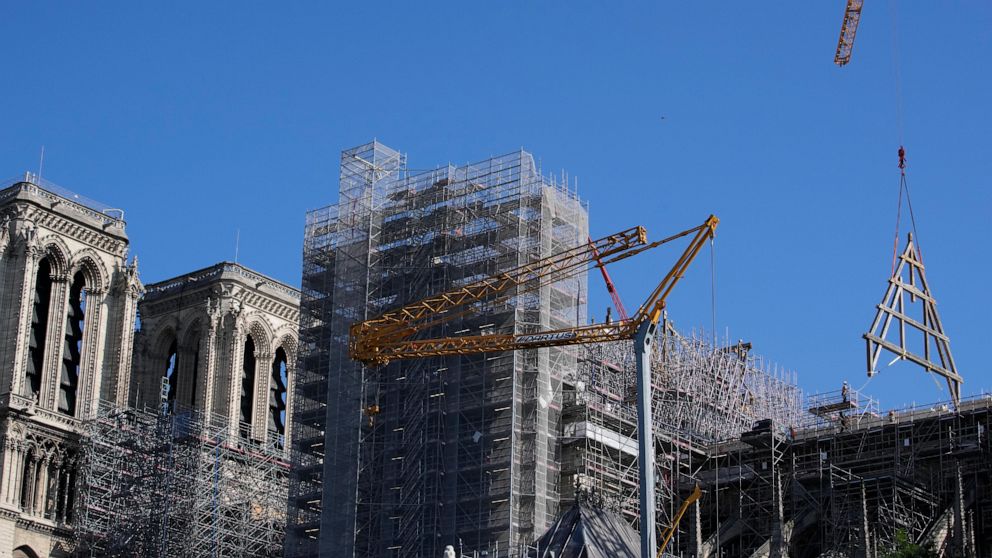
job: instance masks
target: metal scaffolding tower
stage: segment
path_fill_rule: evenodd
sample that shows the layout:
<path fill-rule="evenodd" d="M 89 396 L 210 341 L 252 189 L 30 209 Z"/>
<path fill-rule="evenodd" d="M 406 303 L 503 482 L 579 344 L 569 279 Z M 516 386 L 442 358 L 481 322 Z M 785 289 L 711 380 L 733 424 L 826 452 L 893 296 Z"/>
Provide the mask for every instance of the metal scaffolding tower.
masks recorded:
<path fill-rule="evenodd" d="M 79 479 L 81 483 L 77 507 L 79 545 L 77 555 L 108 557 L 273 557 L 281 555 L 285 515 L 286 479 L 288 467 L 280 448 L 263 446 L 232 435 L 223 418 L 195 412 L 162 413 L 118 407 L 102 402 L 94 418 L 85 423 Z"/>
<path fill-rule="evenodd" d="M 390 308 L 536 260 L 587 240 L 587 208 L 563 180 L 543 177 L 530 154 L 520 151 L 463 166 L 450 165 L 427 171 L 410 171 L 402 154 L 375 142 L 342 153 L 338 204 L 308 213 L 304 257 L 300 371 L 296 390 L 287 556 L 440 556 L 446 545 L 457 543 L 467 552 L 487 550 L 490 556 L 507 556 L 522 541 L 534 540 L 558 514 L 557 440 L 562 375 L 575 368 L 577 348 L 548 348 L 462 357 L 428 358 L 394 363 L 379 369 L 366 368 L 348 359 L 347 326 Z M 585 323 L 585 275 L 496 300 L 478 313 L 449 321 L 430 335 L 448 335 L 466 331 L 523 334 Z"/>

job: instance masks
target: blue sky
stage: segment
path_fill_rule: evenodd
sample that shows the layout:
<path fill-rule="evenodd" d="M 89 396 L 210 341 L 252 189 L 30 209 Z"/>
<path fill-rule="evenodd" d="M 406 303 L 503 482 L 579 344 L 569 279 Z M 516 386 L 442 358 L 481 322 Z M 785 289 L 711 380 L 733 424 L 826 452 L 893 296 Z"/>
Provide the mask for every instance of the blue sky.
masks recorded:
<path fill-rule="evenodd" d="M 0 94 L 0 177 L 37 169 L 40 146 L 45 145 L 44 177 L 76 192 L 126 210 L 129 232 L 147 283 L 234 257 L 235 230 L 240 229 L 240 262 L 292 284 L 298 284 L 304 210 L 335 201 L 339 151 L 375 138 L 408 154 L 411 167 L 467 162 L 524 147 L 540 158 L 546 173 L 566 169 L 590 204 L 593 236 L 644 224 L 653 238 L 698 224 L 711 212 L 722 218 L 716 248 L 717 330 L 753 342 L 755 350 L 797 374 L 808 391 L 837 389 L 845 378 L 858 388 L 866 381 L 863 340 L 890 271 L 898 178 L 895 152 L 902 138 L 909 153 L 908 175 L 929 277 L 968 394 L 992 389 L 987 321 L 992 307 L 982 285 L 992 275 L 989 179 L 992 118 L 992 4 L 980 0 L 941 4 L 868 0 L 851 63 L 841 70 L 832 64 L 844 1 L 799 3 L 607 2 L 416 2 L 4 3 L 0 8 L 4 85 Z M 888 407 L 947 398 L 921 370 L 897 362 L 866 386 Z M 705 252 L 670 301 L 678 325 L 712 328 L 709 255 Z M 627 305 L 634 308 L 662 274 L 666 260 L 659 255 L 644 265 L 618 267 L 613 274 Z M 597 289 L 591 307 L 600 316 L 609 302 L 604 289 Z"/>

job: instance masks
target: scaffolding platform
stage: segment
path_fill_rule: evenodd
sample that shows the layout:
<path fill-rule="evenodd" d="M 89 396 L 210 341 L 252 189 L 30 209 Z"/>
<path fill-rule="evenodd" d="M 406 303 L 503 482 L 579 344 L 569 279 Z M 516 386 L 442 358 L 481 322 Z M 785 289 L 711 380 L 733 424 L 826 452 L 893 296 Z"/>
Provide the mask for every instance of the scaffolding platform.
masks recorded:
<path fill-rule="evenodd" d="M 78 556 L 133 558 L 149 556 L 175 558 L 195 556 L 276 558 L 282 555 L 288 468 L 282 449 L 273 444 L 268 446 L 233 435 L 224 418 L 193 411 L 171 413 L 117 407 L 102 401 L 94 417 L 85 422 L 79 475 L 80 485 L 77 509 Z"/>

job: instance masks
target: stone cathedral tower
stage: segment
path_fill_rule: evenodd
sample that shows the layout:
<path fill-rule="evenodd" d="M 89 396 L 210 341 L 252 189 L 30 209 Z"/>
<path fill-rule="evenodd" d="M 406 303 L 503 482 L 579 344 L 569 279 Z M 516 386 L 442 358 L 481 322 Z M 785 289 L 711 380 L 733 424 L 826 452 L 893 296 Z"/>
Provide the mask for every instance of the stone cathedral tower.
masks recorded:
<path fill-rule="evenodd" d="M 123 405 L 128 401 L 136 304 L 143 290 L 135 264 L 127 264 L 128 244 L 122 212 L 97 204 L 29 175 L 0 190 L 0 435 L 4 444 L 0 467 L 0 557 L 60 556 L 69 551 L 71 535 L 81 422 L 92 415 L 100 398 Z"/>
<path fill-rule="evenodd" d="M 175 411 L 194 410 L 228 426 L 230 435 L 285 451 L 291 416 L 290 385 L 296 363 L 300 295 L 298 290 L 235 263 L 223 262 L 207 268 L 149 285 L 139 307 L 142 323 L 135 345 L 132 406 L 153 407 L 165 402 Z"/>
<path fill-rule="evenodd" d="M 98 556 L 121 542 L 145 556 L 232 555 L 268 556 L 281 546 L 284 526 L 292 397 L 298 346 L 299 290 L 228 261 L 146 286 L 139 281 L 136 260 L 129 264 L 123 211 L 99 204 L 28 174 L 23 179 L 0 182 L 0 553 L 0 558 Z M 163 447 L 185 456 L 164 467 L 158 459 Z M 159 505 L 168 500 L 175 510 L 166 522 L 158 521 Z M 162 546 L 164 532 L 174 546 Z"/>

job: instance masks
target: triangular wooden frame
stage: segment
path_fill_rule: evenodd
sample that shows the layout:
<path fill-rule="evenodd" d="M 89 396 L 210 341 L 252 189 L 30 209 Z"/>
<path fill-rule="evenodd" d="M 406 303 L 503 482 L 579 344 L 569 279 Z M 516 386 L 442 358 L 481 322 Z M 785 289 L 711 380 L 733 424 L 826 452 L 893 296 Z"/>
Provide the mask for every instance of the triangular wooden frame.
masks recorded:
<path fill-rule="evenodd" d="M 869 332 L 863 336 L 867 343 L 868 376 L 872 376 L 878 372 L 878 363 L 883 349 L 923 367 L 928 373 L 938 374 L 946 380 L 955 409 L 960 401 L 960 389 L 963 379 L 958 373 L 950 350 L 949 339 L 944 332 L 937 310 L 935 301 L 930 292 L 923 264 L 910 234 L 904 251 L 899 257 L 896 269 L 888 281 L 888 287 L 882 301 L 877 307 L 877 312 Z M 909 351 L 906 346 L 906 331 L 908 327 L 923 334 L 923 356 Z M 907 315 L 907 295 L 909 299 L 908 304 L 923 303 L 923 323 Z M 898 326 L 898 343 L 893 343 L 886 338 L 894 321 Z M 936 363 L 932 358 L 931 344 L 935 349 L 938 359 Z"/>

